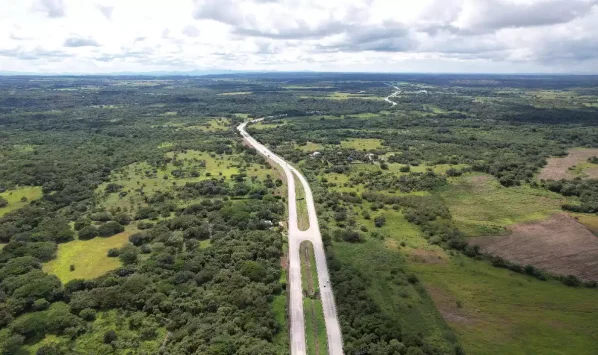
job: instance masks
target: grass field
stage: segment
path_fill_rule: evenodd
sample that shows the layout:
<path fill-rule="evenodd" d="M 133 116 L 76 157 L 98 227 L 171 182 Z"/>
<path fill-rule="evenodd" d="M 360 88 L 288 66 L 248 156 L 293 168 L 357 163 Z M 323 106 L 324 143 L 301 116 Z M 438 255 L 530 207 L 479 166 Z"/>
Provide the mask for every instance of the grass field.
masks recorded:
<path fill-rule="evenodd" d="M 379 139 L 369 139 L 357 138 L 341 141 L 341 147 L 346 148 L 350 148 L 358 150 L 371 150 L 379 148 L 382 146 L 382 141 Z"/>
<path fill-rule="evenodd" d="M 55 274 L 64 283 L 74 279 L 91 279 L 102 275 L 121 266 L 120 258 L 111 258 L 107 257 L 108 250 L 112 248 L 120 248 L 128 243 L 128 238 L 134 231 L 133 227 L 128 226 L 126 231 L 111 237 L 106 238 L 98 237 L 86 241 L 76 240 L 58 245 L 57 258 L 43 265 L 43 270 L 48 273 Z M 75 265 L 75 271 L 70 271 L 70 265 Z"/>
<path fill-rule="evenodd" d="M 319 151 L 323 149 L 325 147 L 321 144 L 311 142 L 307 142 L 306 144 L 299 146 L 297 146 L 298 149 L 304 152 L 310 152 Z"/>
<path fill-rule="evenodd" d="M 203 125 L 198 127 L 200 130 L 204 132 L 218 132 L 225 131 L 229 129 L 230 120 L 225 118 L 221 118 L 223 119 L 214 119 L 210 120 Z"/>
<path fill-rule="evenodd" d="M 8 202 L 7 206 L 0 208 L 0 217 L 10 212 L 18 209 L 30 203 L 30 201 L 36 200 L 42 198 L 42 188 L 38 186 L 31 187 L 19 187 L 13 190 L 9 190 L 2 193 L 0 193 L 0 197 L 4 198 Z M 23 197 L 27 200 L 22 201 Z"/>
<path fill-rule="evenodd" d="M 444 189 L 440 194 L 448 207 L 459 229 L 469 236 L 500 234 L 505 232 L 504 227 L 512 224 L 544 219 L 553 214 L 561 211 L 561 204 L 567 201 L 562 196 L 545 190 L 535 189 L 525 186 L 506 188 L 501 186 L 495 178 L 487 175 L 468 174 L 452 180 L 450 186 Z"/>
<path fill-rule="evenodd" d="M 222 177 L 229 178 L 233 175 L 240 173 L 240 166 L 243 164 L 239 155 L 228 155 L 212 156 L 207 153 L 189 150 L 184 153 L 167 152 L 166 156 L 173 161 L 160 168 L 155 168 L 144 162 L 131 164 L 121 169 L 112 172 L 109 182 L 103 183 L 96 189 L 96 193 L 100 198 L 102 206 L 108 209 L 118 207 L 126 211 L 134 211 L 141 206 L 145 206 L 145 196 L 161 191 L 165 192 L 171 190 L 172 185 L 181 186 L 188 182 L 198 181 L 215 177 Z M 272 174 L 271 169 L 265 169 L 255 163 L 247 167 L 246 171 L 248 176 L 256 176 L 263 179 L 267 174 Z M 126 192 L 126 196 L 122 197 L 117 193 L 105 194 L 105 188 L 110 183 L 115 183 L 122 186 L 121 191 Z M 184 177 L 175 178 L 172 173 L 176 170 L 183 171 Z M 193 177 L 189 174 L 195 171 L 199 173 L 199 177 Z M 174 160 L 181 162 L 182 166 L 175 166 Z"/>
<path fill-rule="evenodd" d="M 431 293 L 438 307 L 457 334 L 467 354 L 574 354 L 585 355 L 596 354 L 596 344 L 598 344 L 598 290 L 592 289 L 567 287 L 558 282 L 547 282 L 493 267 L 485 262 L 477 261 L 464 257 L 455 257 L 447 264 L 411 264 L 409 268 L 417 273 Z"/>

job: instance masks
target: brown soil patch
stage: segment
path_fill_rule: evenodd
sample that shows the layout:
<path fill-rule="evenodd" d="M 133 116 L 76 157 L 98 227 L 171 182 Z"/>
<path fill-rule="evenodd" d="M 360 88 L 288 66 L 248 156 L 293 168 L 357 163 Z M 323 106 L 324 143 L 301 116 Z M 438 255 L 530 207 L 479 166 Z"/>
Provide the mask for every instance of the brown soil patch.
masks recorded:
<path fill-rule="evenodd" d="M 509 227 L 511 234 L 504 236 L 492 236 L 478 237 L 469 239 L 470 244 L 479 245 L 483 252 L 499 256 L 523 266 L 529 264 L 559 275 L 574 275 L 585 280 L 598 280 L 598 238 L 582 224 L 575 219 L 564 213 L 559 213 L 544 221 L 517 224 Z"/>
<path fill-rule="evenodd" d="M 409 260 L 416 263 L 433 264 L 446 264 L 446 255 L 442 251 L 432 250 L 416 249 L 412 249 L 409 253 Z"/>
<path fill-rule="evenodd" d="M 458 301 L 448 292 L 438 287 L 426 285 L 426 289 L 443 318 L 443 319 L 449 323 L 468 324 L 472 324 L 476 323 L 476 320 L 465 312 L 463 308 L 458 306 Z"/>
<path fill-rule="evenodd" d="M 580 163 L 586 162 L 589 157 L 598 156 L 598 149 L 572 149 L 566 157 L 554 158 L 548 159 L 547 164 L 542 170 L 537 178 L 546 180 L 553 179 L 551 180 L 572 179 L 576 176 L 568 170 L 570 168 Z M 590 175 L 587 170 L 583 172 Z"/>
<path fill-rule="evenodd" d="M 598 179 L 598 167 L 593 167 L 595 168 L 588 168 L 584 170 L 582 172 L 588 176 L 588 178 L 594 179 Z"/>
<path fill-rule="evenodd" d="M 281 267 L 285 270 L 288 270 L 288 258 L 286 254 L 286 252 L 280 259 L 280 263 Z"/>
<path fill-rule="evenodd" d="M 474 176 L 470 178 L 470 180 L 471 184 L 475 186 L 484 185 L 487 180 L 489 180 L 490 177 L 486 175 L 477 175 L 479 176 Z"/>

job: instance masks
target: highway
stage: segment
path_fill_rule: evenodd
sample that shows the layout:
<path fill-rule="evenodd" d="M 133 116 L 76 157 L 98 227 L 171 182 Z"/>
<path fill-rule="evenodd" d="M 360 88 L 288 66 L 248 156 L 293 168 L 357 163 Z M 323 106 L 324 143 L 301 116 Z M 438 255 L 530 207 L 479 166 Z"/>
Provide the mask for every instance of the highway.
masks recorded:
<path fill-rule="evenodd" d="M 329 275 L 324 248 L 319 227 L 312 191 L 305 177 L 296 169 L 283 159 L 272 152 L 266 147 L 246 132 L 246 126 L 250 123 L 261 122 L 263 118 L 240 124 L 237 128 L 247 143 L 253 147 L 261 154 L 277 164 L 282 168 L 286 176 L 288 191 L 288 209 L 289 217 L 288 224 L 289 268 L 288 273 L 289 277 L 290 299 L 289 303 L 291 355 L 306 355 L 305 321 L 303 306 L 303 297 L 300 258 L 300 245 L 302 241 L 311 241 L 313 245 L 320 289 L 320 293 L 326 327 L 328 346 L 328 354 L 333 355 L 343 355 L 343 349 L 342 336 L 336 310 L 335 302 Z M 309 228 L 304 231 L 299 230 L 298 223 L 295 184 L 295 176 L 299 180 L 305 192 L 305 200 L 307 205 L 309 220 Z M 400 94 L 401 90 L 393 85 L 396 91 L 384 99 L 395 107 L 395 102 L 389 99 Z"/>
<path fill-rule="evenodd" d="M 290 321 L 291 355 L 306 355 L 305 328 L 305 321 L 303 309 L 303 297 L 299 249 L 302 241 L 311 241 L 313 245 L 320 288 L 320 293 L 326 327 L 328 346 L 328 353 L 332 355 L 343 355 L 342 337 L 336 311 L 335 303 L 327 266 L 324 248 L 322 241 L 312 192 L 308 182 L 300 172 L 283 159 L 273 153 L 247 133 L 245 129 L 248 123 L 258 122 L 264 119 L 257 119 L 250 122 L 245 122 L 237 127 L 243 138 L 261 154 L 278 164 L 283 170 L 286 177 L 288 189 L 289 234 L 288 238 L 289 250 L 289 271 L 290 303 L 289 305 Z M 304 189 L 309 219 L 309 228 L 304 231 L 299 230 L 298 223 L 294 175 L 298 178 Z"/>

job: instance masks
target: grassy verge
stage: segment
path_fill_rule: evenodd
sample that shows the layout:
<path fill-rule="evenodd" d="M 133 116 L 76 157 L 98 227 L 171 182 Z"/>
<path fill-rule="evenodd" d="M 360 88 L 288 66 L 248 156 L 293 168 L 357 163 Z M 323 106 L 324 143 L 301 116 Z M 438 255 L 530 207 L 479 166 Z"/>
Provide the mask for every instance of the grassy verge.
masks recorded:
<path fill-rule="evenodd" d="M 309 218 L 307 208 L 307 204 L 305 198 L 305 192 L 303 186 L 297 177 L 295 180 L 296 181 L 295 186 L 297 204 L 298 226 L 299 230 L 304 231 L 310 228 L 309 222 Z"/>
<path fill-rule="evenodd" d="M 447 264 L 411 264 L 409 268 L 421 278 L 444 317 L 456 332 L 467 354 L 595 354 L 598 337 L 598 305 L 595 301 L 598 294 L 598 290 L 592 289 L 567 287 L 555 281 L 542 281 L 506 270 L 495 268 L 485 262 L 477 261 L 464 257 L 452 257 Z"/>
<path fill-rule="evenodd" d="M 327 354 L 327 340 L 325 328 L 325 322 L 323 314 L 322 304 L 319 299 L 303 298 L 306 329 L 306 334 L 307 352 L 309 355 L 318 354 L 322 355 Z"/>
<path fill-rule="evenodd" d="M 308 354 L 327 354 L 327 341 L 326 330 L 321 300 L 319 298 L 319 290 L 313 245 L 308 241 L 301 242 L 300 251 L 302 278 L 302 283 L 304 294 L 304 308 L 306 332 L 306 338 Z"/>

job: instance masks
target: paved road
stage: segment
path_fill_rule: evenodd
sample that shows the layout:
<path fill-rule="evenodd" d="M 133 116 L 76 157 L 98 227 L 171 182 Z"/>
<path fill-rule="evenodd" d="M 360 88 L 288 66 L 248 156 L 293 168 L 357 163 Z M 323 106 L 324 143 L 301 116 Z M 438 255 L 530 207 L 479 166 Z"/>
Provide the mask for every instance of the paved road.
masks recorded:
<path fill-rule="evenodd" d="M 292 355 L 306 355 L 305 330 L 305 322 L 303 308 L 303 297 L 299 248 L 302 241 L 312 241 L 315 257 L 328 342 L 328 350 L 330 355 L 343 355 L 342 337 L 336 311 L 333 293 L 331 287 L 324 249 L 319 228 L 315 206 L 311 189 L 306 179 L 300 172 L 249 135 L 245 130 L 248 121 L 237 127 L 242 136 L 260 153 L 281 166 L 286 176 L 288 188 L 289 232 L 289 266 L 290 302 L 289 308 L 291 326 L 290 333 Z M 297 210 L 295 190 L 295 179 L 295 175 L 302 185 L 305 192 L 305 200 L 307 204 L 310 228 L 305 231 L 300 231 L 298 227 Z M 251 120 L 251 123 L 258 122 L 264 119 Z"/>
<path fill-rule="evenodd" d="M 260 118 L 252 121 L 242 123 L 237 128 L 246 141 L 260 153 L 281 166 L 286 176 L 288 192 L 289 228 L 289 254 L 290 312 L 291 327 L 290 332 L 292 355 L 306 355 L 305 321 L 303 307 L 303 297 L 299 249 L 302 241 L 311 241 L 314 248 L 321 298 L 326 327 L 329 355 L 343 355 L 342 335 L 340 330 L 333 293 L 328 271 L 323 243 L 321 237 L 315 206 L 311 189 L 305 177 L 296 169 L 283 159 L 273 153 L 247 133 L 245 129 L 248 123 L 254 123 L 264 120 Z M 298 178 L 304 189 L 308 212 L 310 228 L 305 231 L 299 230 L 298 223 L 294 175 Z M 399 87 L 393 86 L 396 91 L 384 99 L 395 107 L 396 103 L 390 99 L 401 93 Z"/>
<path fill-rule="evenodd" d="M 392 86 L 396 91 L 394 92 L 384 99 L 385 101 L 389 103 L 393 106 L 395 106 L 397 103 L 391 100 L 390 99 L 397 96 L 397 95 L 401 93 L 401 91 L 398 87 L 394 86 Z"/>

